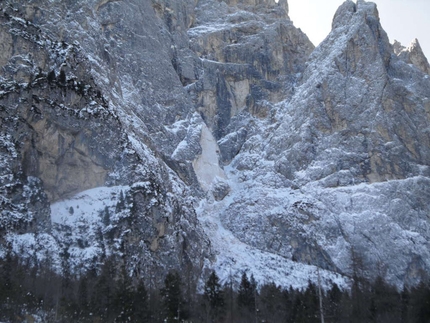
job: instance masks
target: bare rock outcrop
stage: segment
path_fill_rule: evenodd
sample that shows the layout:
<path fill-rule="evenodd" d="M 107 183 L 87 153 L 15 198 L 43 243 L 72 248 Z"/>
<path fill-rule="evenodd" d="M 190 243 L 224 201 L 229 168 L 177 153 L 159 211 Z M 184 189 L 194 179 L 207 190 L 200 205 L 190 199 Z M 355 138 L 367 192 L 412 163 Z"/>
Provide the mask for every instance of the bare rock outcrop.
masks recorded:
<path fill-rule="evenodd" d="M 215 1 L 201 1 L 196 8 L 196 25 L 188 31 L 191 43 L 190 48 L 202 59 L 201 68 L 204 72 L 197 82 L 188 87 L 196 105 L 218 140 L 228 134 L 228 127 L 232 118 L 244 110 L 248 110 L 252 113 L 258 115 L 262 102 L 267 101 L 274 103 L 278 102 L 290 93 L 298 74 L 303 70 L 305 60 L 314 47 L 305 35 L 292 24 L 288 17 L 288 6 L 286 1 L 277 2 L 271 1 L 231 1 L 219 3 Z M 213 6 L 216 14 L 209 18 L 209 12 L 204 9 L 210 5 Z M 267 112 L 260 115 L 266 118 Z"/>
<path fill-rule="evenodd" d="M 119 90 L 126 98 L 125 88 L 117 78 L 114 59 L 106 50 L 96 59 L 91 54 L 99 53 L 98 43 L 86 48 L 88 39 L 82 36 L 82 29 L 76 28 L 73 40 L 62 24 L 53 17 L 42 19 L 48 12 L 48 3 L 6 3 L 0 4 L 0 35 L 4 41 L 1 59 L 3 67 L 0 79 L 0 118 L 2 127 L 0 132 L 1 176 L 0 180 L 1 208 L 0 228 L 2 248 L 9 244 L 16 250 L 23 250 L 28 263 L 36 263 L 48 250 L 56 272 L 64 270 L 59 259 L 62 250 L 69 250 L 72 255 L 69 263 L 71 270 L 76 271 L 96 266 L 110 253 L 114 257 L 119 257 L 135 270 L 145 272 L 149 263 L 158 274 L 151 279 L 161 280 L 170 268 L 187 268 L 192 281 L 196 281 L 201 272 L 203 259 L 210 257 L 209 246 L 191 205 L 179 197 L 188 190 L 151 147 L 150 132 L 137 127 L 136 132 L 130 132 L 129 116 L 115 104 Z M 185 93 L 169 58 L 169 67 L 180 92 Z M 92 8 L 98 13 L 114 3 L 105 1 Z M 67 12 L 75 4 L 70 3 L 59 7 L 59 12 Z M 101 82 L 102 62 L 110 66 Z M 103 94 L 108 83 L 112 86 L 110 95 Z M 80 216 L 87 227 L 83 231 L 79 224 Z M 170 95 L 176 85 L 169 81 Z M 75 216 L 79 219 L 74 222 L 67 218 Z M 39 251 L 30 250 L 40 245 Z M 81 255 L 91 253 L 88 259 Z M 130 68 L 122 64 L 119 68 Z M 153 19 L 157 19 L 153 10 Z"/>
<path fill-rule="evenodd" d="M 393 48 L 396 55 L 407 63 L 412 64 L 422 71 L 424 73 L 430 75 L 430 65 L 427 59 L 424 54 L 420 45 L 418 39 L 414 39 L 408 47 L 402 46 L 400 42 L 394 40 Z"/>
<path fill-rule="evenodd" d="M 285 130 L 292 125 L 288 122 L 283 122 L 274 137 L 273 154 L 284 156 L 293 169 L 297 171 L 307 169 L 308 180 L 323 180 L 329 187 L 356 182 L 376 182 L 393 179 L 400 179 L 425 173 L 430 147 L 427 133 L 420 131 L 429 127 L 426 111 L 429 82 L 418 71 L 414 72 L 400 63 L 392 51 L 386 34 L 379 23 L 378 13 L 375 4 L 363 2 L 356 4 L 348 0 L 338 10 L 333 21 L 333 30 L 326 40 L 314 51 L 305 70 L 302 83 L 298 88 L 285 114 L 292 118 L 295 135 L 286 138 L 282 133 L 292 133 Z M 407 73 L 419 84 L 413 91 L 409 91 L 409 81 L 396 78 Z M 327 160 L 336 162 L 334 169 Z"/>
<path fill-rule="evenodd" d="M 241 145 L 240 151 L 230 164 L 235 171 L 230 173 L 239 188 L 230 192 L 232 203 L 226 203 L 220 215 L 224 225 L 249 244 L 289 257 L 349 274 L 355 265 L 351 255 L 359 253 L 368 276 L 373 278 L 379 269 L 377 263 L 381 264 L 386 278 L 400 285 L 404 282 L 414 283 L 426 277 L 407 273 L 409 268 L 419 262 L 423 273 L 430 269 L 430 262 L 418 261 L 414 254 L 427 259 L 428 252 L 422 247 L 428 245 L 429 237 L 427 216 L 429 207 L 420 202 L 429 198 L 428 188 L 430 164 L 429 110 L 430 84 L 428 77 L 415 67 L 408 65 L 394 53 L 387 36 L 380 23 L 376 5 L 363 1 L 346 1 L 337 11 L 333 20 L 333 29 L 323 43 L 313 51 L 308 60 L 303 75 L 291 98 L 274 110 L 267 124 L 262 121 L 246 125 L 247 139 Z M 423 242 L 419 246 L 409 240 L 409 231 Z M 403 236 L 398 242 L 386 241 L 386 237 Z M 394 206 L 399 199 L 405 201 L 401 211 Z M 415 187 L 413 195 L 408 190 Z"/>

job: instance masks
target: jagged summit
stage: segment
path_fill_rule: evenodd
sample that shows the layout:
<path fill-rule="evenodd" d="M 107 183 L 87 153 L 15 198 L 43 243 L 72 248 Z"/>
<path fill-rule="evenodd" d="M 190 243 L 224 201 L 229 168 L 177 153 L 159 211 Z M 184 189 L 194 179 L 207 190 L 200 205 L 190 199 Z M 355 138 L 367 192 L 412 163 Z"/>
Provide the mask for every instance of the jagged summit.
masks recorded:
<path fill-rule="evenodd" d="M 395 54 L 404 61 L 409 64 L 413 64 L 415 66 L 424 73 L 430 75 L 430 65 L 425 55 L 422 50 L 421 46 L 419 43 L 418 39 L 415 38 L 408 47 L 404 47 L 401 43 L 395 40 L 393 46 Z"/>
<path fill-rule="evenodd" d="M 390 121 L 382 116 L 386 111 L 381 110 L 383 93 L 387 90 L 388 74 L 392 52 L 387 35 L 380 25 L 376 5 L 369 3 L 355 4 L 351 1 L 347 1 L 340 7 L 335 16 L 332 30 L 329 35 L 312 54 L 303 73 L 302 83 L 296 90 L 287 113 L 293 120 L 287 119 L 277 131 L 273 152 L 275 157 L 279 151 L 287 162 L 292 172 L 305 169 L 312 165 L 307 174 L 310 180 L 315 180 L 322 176 L 326 178 L 328 174 L 334 175 L 333 170 L 324 170 L 325 166 L 331 168 L 326 162 L 328 158 L 344 164 L 345 169 L 356 173 L 350 180 L 355 182 L 368 181 L 378 181 L 396 177 L 401 168 L 395 168 L 394 173 L 388 168 L 378 167 L 378 162 L 369 160 L 365 156 L 372 156 L 373 147 L 369 146 L 356 145 L 349 142 L 357 135 L 371 136 L 373 143 L 384 142 L 376 130 L 382 128 L 373 124 L 378 121 L 384 129 L 390 128 Z M 292 121 L 297 134 L 291 135 L 291 131 L 286 132 L 284 126 L 290 128 Z M 318 172 L 322 173 L 313 178 L 312 169 L 320 163 Z M 352 169 L 351 158 L 356 159 L 357 166 Z M 395 162 L 394 156 L 387 156 L 386 161 Z M 365 159 L 359 162 L 361 154 Z M 307 146 L 313 149 L 303 149 Z M 332 149 L 335 144 L 337 150 Z M 399 173 L 400 177 L 406 176 Z"/>

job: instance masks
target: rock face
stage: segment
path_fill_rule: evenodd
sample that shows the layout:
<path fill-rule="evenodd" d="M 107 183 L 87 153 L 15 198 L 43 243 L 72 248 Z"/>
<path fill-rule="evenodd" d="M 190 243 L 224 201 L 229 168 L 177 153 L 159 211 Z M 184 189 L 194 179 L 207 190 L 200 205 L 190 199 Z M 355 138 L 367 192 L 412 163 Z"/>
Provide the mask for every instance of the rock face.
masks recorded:
<path fill-rule="evenodd" d="M 418 39 L 414 39 L 408 47 L 404 47 L 397 41 L 394 42 L 393 47 L 395 54 L 397 55 L 408 64 L 413 64 L 423 72 L 430 75 L 430 65 L 427 59 L 424 54 L 420 45 Z"/>
<path fill-rule="evenodd" d="M 192 205 L 180 197 L 186 190 L 177 178 L 144 142 L 145 138 L 138 142 L 134 137 L 140 134 L 130 133 L 126 117 L 121 120 L 118 116 L 121 112 L 103 92 L 103 88 L 96 84 L 97 71 L 91 74 L 94 61 L 75 40 L 70 43 L 47 29 L 41 29 L 36 23 L 46 13 L 42 6 L 37 8 L 34 2 L 30 5 L 2 4 L 0 33 L 3 39 L 1 87 L 0 98 L 2 173 L 1 181 L 2 205 L 1 221 L 2 243 L 10 243 L 31 262 L 37 262 L 48 249 L 56 270 L 61 271 L 67 266 L 76 271 L 93 266 L 109 256 L 118 257 L 122 254 L 128 266 L 139 272 L 148 272 L 148 264 L 160 275 L 151 279 L 162 279 L 169 268 L 189 268 L 190 278 L 195 281 L 201 272 L 203 259 L 210 257 L 207 239 L 198 223 Z M 72 256 L 65 264 L 60 255 L 66 249 Z M 36 245 L 40 252 L 30 251 Z"/>
<path fill-rule="evenodd" d="M 347 1 L 338 10 L 333 20 L 333 30 L 324 42 L 311 54 L 299 85 L 296 86 L 294 95 L 274 110 L 278 120 L 273 127 L 263 123 L 248 133 L 248 139 L 232 162 L 236 172 L 229 174 L 238 181 L 243 192 L 237 191 L 232 203 L 226 204 L 220 214 L 224 224 L 246 242 L 267 250 L 329 269 L 349 273 L 355 265 L 350 254 L 360 254 L 366 271 L 372 277 L 381 267 L 385 276 L 396 283 L 416 281 L 417 277 L 408 276 L 408 270 L 416 261 L 416 256 L 427 258 L 428 234 L 428 207 L 420 201 L 428 199 L 429 169 L 429 107 L 430 85 L 428 77 L 417 69 L 406 64 L 393 53 L 387 37 L 380 25 L 376 7 L 373 3 Z M 402 211 L 392 209 L 400 200 L 404 202 Z M 411 194 L 406 187 L 414 186 L 419 190 Z M 413 243 L 415 234 L 422 244 Z"/>
<path fill-rule="evenodd" d="M 230 1 L 226 2 L 206 1 L 199 2 L 196 12 L 196 26 L 188 31 L 190 38 L 190 47 L 201 59 L 201 68 L 204 72 L 198 81 L 187 87 L 194 100 L 195 104 L 217 139 L 225 137 L 228 133 L 231 118 L 246 110 L 259 117 L 266 118 L 269 112 L 265 102 L 276 103 L 285 98 L 291 91 L 292 84 L 296 81 L 297 73 L 303 71 L 305 60 L 313 49 L 313 46 L 305 35 L 296 29 L 288 18 L 288 6 L 285 1 L 278 3 L 271 1 Z M 218 14 L 213 15 L 212 10 Z M 212 9 L 208 11 L 209 5 Z"/>
<path fill-rule="evenodd" d="M 75 271 L 93 266 L 109 256 L 117 257 L 146 279 L 161 280 L 168 269 L 175 268 L 187 272 L 194 283 L 215 268 L 223 278 L 247 269 L 261 280 L 278 278 L 282 284 L 306 285 L 309 277 L 316 279 L 314 266 L 322 267 L 324 280 L 335 279 L 333 272 L 347 276 L 359 269 L 368 279 L 380 274 L 395 284 L 415 284 L 430 271 L 428 201 L 430 194 L 430 92 L 429 65 L 416 40 L 407 50 L 399 44 L 390 45 L 374 3 L 345 1 L 335 14 L 331 35 L 317 48 L 289 21 L 287 0 L 194 0 L 68 1 L 62 2 L 13 0 L 0 4 L 0 63 L 2 67 L 0 85 L 1 223 L 1 244 L 13 243 L 15 250 L 26 250 L 22 257 L 40 257 L 30 248 L 50 249 L 58 271 L 62 270 L 61 250 L 70 250 L 70 266 Z M 249 257 L 259 258 L 250 264 Z"/>
<path fill-rule="evenodd" d="M 428 128 L 427 107 L 426 97 L 428 92 L 429 80 L 421 73 L 412 71 L 394 57 L 387 37 L 379 23 L 376 5 L 364 3 L 355 4 L 349 1 L 340 7 L 333 20 L 333 29 L 329 37 L 312 55 L 305 70 L 301 85 L 297 90 L 289 105 L 293 108 L 286 112 L 293 122 L 283 122 L 274 135 L 276 142 L 269 151 L 271 158 L 287 160 L 292 168 L 292 172 L 307 169 L 306 180 L 315 180 L 324 181 L 326 186 L 336 186 L 361 182 L 378 182 L 420 175 L 427 175 L 425 166 L 429 159 L 429 134 L 420 130 Z M 409 81 L 400 81 L 406 73 L 420 84 L 415 89 L 409 90 Z M 294 127 L 294 137 L 286 128 Z M 327 163 L 328 159 L 336 164 Z"/>

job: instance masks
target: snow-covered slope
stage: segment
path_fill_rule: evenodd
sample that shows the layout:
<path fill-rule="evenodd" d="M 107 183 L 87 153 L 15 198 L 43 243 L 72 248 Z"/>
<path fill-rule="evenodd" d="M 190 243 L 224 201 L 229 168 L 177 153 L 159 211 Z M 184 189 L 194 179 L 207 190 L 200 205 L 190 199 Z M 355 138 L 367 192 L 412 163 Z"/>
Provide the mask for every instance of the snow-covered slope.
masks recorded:
<path fill-rule="evenodd" d="M 256 280 L 259 284 L 274 282 L 279 285 L 301 289 L 306 287 L 309 281 L 317 282 L 319 273 L 321 278 L 321 285 L 325 288 L 329 288 L 335 283 L 342 288 L 348 288 L 350 283 L 350 279 L 337 273 L 326 270 L 320 270 L 315 266 L 296 262 L 272 251 L 265 251 L 249 243 L 244 243 L 236 236 L 238 232 L 233 232 L 225 228 L 219 216 L 226 204 L 231 203 L 227 197 L 224 201 L 220 202 L 212 201 L 208 203 L 204 202 L 197 210 L 201 222 L 207 235 L 211 239 L 213 251 L 216 257 L 215 261 L 206 263 L 207 269 L 215 270 L 221 279 L 221 283 L 227 283 L 232 279 L 238 286 L 242 273 L 245 272 L 249 275 L 253 275 Z M 259 225 L 254 222 L 249 225 Z"/>

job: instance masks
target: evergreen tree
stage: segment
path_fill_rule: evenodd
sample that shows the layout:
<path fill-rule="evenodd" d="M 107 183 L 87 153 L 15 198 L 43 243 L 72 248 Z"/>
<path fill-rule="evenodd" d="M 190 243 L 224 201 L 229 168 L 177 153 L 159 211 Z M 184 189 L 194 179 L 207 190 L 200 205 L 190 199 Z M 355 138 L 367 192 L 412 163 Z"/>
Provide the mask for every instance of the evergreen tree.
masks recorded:
<path fill-rule="evenodd" d="M 289 289 L 285 289 L 283 292 L 285 305 L 286 316 L 284 321 L 286 322 L 290 322 L 293 315 L 294 298 L 295 292 L 291 285 L 290 285 Z"/>
<path fill-rule="evenodd" d="M 1 271 L 0 301 L 0 318 L 7 320 L 13 320 L 14 310 L 12 304 L 16 294 L 16 287 L 13 280 L 13 271 L 16 265 L 15 258 L 12 253 L 12 247 L 9 243 L 7 250 L 5 258 L 2 262 Z"/>
<path fill-rule="evenodd" d="M 65 300 L 65 298 L 70 299 L 72 294 L 71 283 L 71 275 L 69 261 L 70 257 L 69 248 L 69 247 L 66 243 L 66 245 L 62 250 L 60 253 L 61 264 L 62 274 L 61 294 L 63 295 L 63 303 Z"/>
<path fill-rule="evenodd" d="M 286 309 L 288 298 L 288 291 L 282 291 L 281 288 L 272 282 L 273 283 L 262 285 L 260 292 L 260 310 L 262 318 L 267 322 L 284 322 L 287 317 Z"/>
<path fill-rule="evenodd" d="M 250 310 L 248 311 L 253 311 L 255 307 L 255 297 L 254 292 L 255 286 L 252 285 L 248 278 L 246 273 L 244 272 L 242 275 L 241 282 L 238 291 L 238 295 L 237 299 L 239 308 L 244 308 Z"/>
<path fill-rule="evenodd" d="M 401 306 L 399 306 L 400 300 L 400 296 L 395 287 L 386 284 L 382 277 L 378 277 L 372 285 L 370 303 L 370 308 L 369 312 L 371 321 L 381 323 L 385 322 L 390 323 L 401 322 Z"/>
<path fill-rule="evenodd" d="M 223 291 L 223 292 L 225 296 L 225 300 L 226 318 L 225 322 L 231 323 L 235 322 L 236 304 L 235 299 L 236 301 L 236 292 L 233 287 L 233 277 L 230 271 L 229 280 L 224 286 Z"/>
<path fill-rule="evenodd" d="M 64 71 L 65 70 L 61 70 L 59 75 L 58 80 L 59 81 L 61 85 L 65 85 L 66 83 L 66 75 Z"/>
<path fill-rule="evenodd" d="M 288 323 L 302 323 L 307 322 L 307 320 L 305 316 L 305 312 L 304 299 L 303 295 L 300 291 L 296 290 L 294 293 L 294 298 L 292 310 Z"/>
<path fill-rule="evenodd" d="M 79 309 L 80 317 L 86 317 L 89 311 L 89 304 L 88 283 L 87 278 L 88 277 L 84 276 L 80 279 L 78 290 L 77 304 Z"/>
<path fill-rule="evenodd" d="M 401 322 L 403 323 L 407 323 L 408 321 L 408 311 L 410 295 L 408 289 L 405 287 L 404 287 L 401 293 Z"/>
<path fill-rule="evenodd" d="M 208 311 L 212 321 L 219 317 L 224 306 L 224 297 L 223 292 L 220 285 L 218 276 L 216 274 L 214 270 L 209 277 L 205 284 L 204 290 L 204 294 L 203 296 L 205 301 L 208 305 Z"/>
<path fill-rule="evenodd" d="M 108 206 L 105 206 L 105 208 L 102 213 L 102 221 L 105 226 L 109 226 L 110 224 L 110 214 Z"/>
<path fill-rule="evenodd" d="M 150 322 L 149 312 L 148 305 L 148 295 L 147 291 L 143 282 L 143 280 L 140 280 L 138 285 L 134 294 L 133 307 L 133 311 L 132 322 L 141 322 L 143 323 Z"/>
<path fill-rule="evenodd" d="M 338 320 L 340 322 L 349 322 L 351 321 L 352 311 L 352 301 L 350 295 L 348 291 L 345 291 L 342 293 L 342 297 L 340 305 L 340 316 Z"/>
<path fill-rule="evenodd" d="M 112 308 L 113 304 L 113 299 L 115 287 L 115 281 L 114 279 L 116 275 L 115 271 L 114 262 L 112 258 L 107 258 L 95 283 L 93 294 L 92 292 L 91 305 L 92 311 L 104 321 L 110 321 L 113 314 Z"/>
<path fill-rule="evenodd" d="M 316 285 L 309 281 L 307 289 L 305 291 L 303 300 L 304 308 L 304 318 L 305 316 L 307 322 L 313 322 L 318 323 L 320 319 L 319 318 L 319 301 L 318 296 L 317 289 Z"/>
<path fill-rule="evenodd" d="M 421 322 L 425 323 L 430 322 L 430 288 L 429 284 L 422 282 L 419 285 L 411 289 L 410 297 L 409 310 L 409 322 Z"/>
<path fill-rule="evenodd" d="M 175 271 L 174 271 L 167 274 L 164 283 L 164 287 L 160 291 L 164 309 L 164 311 L 167 322 L 173 322 L 187 318 L 185 307 L 185 302 L 182 296 L 182 283 L 180 275 Z"/>
<path fill-rule="evenodd" d="M 56 79 L 56 75 L 54 70 L 53 70 L 49 72 L 47 76 L 47 79 L 49 83 L 53 83 Z"/>
<path fill-rule="evenodd" d="M 241 322 L 250 322 L 255 320 L 255 315 L 257 311 L 256 304 L 256 285 L 255 280 L 253 276 L 251 276 L 251 280 L 249 280 L 245 272 L 242 275 L 241 282 L 238 291 L 237 301 L 241 316 L 240 319 Z"/>
<path fill-rule="evenodd" d="M 118 201 L 116 205 L 115 212 L 116 213 L 118 213 L 124 210 L 125 208 L 125 200 L 124 195 L 122 189 L 120 192 L 120 196 Z"/>
<path fill-rule="evenodd" d="M 2 283 L 0 287 L 0 300 L 3 303 L 4 300 L 11 296 L 13 290 L 12 281 L 12 274 L 13 262 L 12 251 L 11 247 L 8 249 L 4 260 L 2 260 L 2 264 L 0 268 L 1 272 L 1 283 Z"/>
<path fill-rule="evenodd" d="M 364 283 L 363 279 L 359 278 L 355 275 L 353 277 L 353 282 L 351 290 L 351 302 L 352 306 L 351 311 L 351 323 L 361 323 L 369 320 L 369 311 L 370 307 L 368 294 Z"/>
<path fill-rule="evenodd" d="M 341 305 L 343 294 L 336 283 L 334 283 L 331 289 L 328 291 L 326 299 L 325 313 L 326 318 L 330 319 L 330 321 L 334 323 L 337 322 L 342 322 Z"/>
<path fill-rule="evenodd" d="M 114 310 L 116 314 L 115 322 L 135 322 L 135 303 L 136 298 L 135 292 L 133 288 L 131 279 L 127 272 L 126 268 L 126 264 L 127 263 L 123 262 L 122 269 L 118 280 L 115 285 L 115 292 L 113 304 L 114 304 Z"/>

